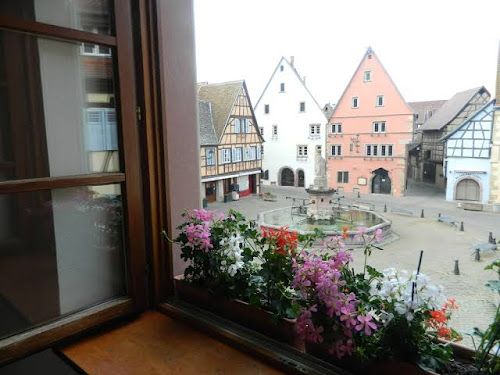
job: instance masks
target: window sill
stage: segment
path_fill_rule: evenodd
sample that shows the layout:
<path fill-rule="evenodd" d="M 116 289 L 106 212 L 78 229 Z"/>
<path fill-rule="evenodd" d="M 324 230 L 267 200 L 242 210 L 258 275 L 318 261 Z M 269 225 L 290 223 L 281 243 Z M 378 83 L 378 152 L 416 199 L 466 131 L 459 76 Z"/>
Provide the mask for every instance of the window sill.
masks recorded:
<path fill-rule="evenodd" d="M 297 156 L 296 159 L 296 161 L 303 162 L 307 161 L 308 160 L 308 156 Z"/>

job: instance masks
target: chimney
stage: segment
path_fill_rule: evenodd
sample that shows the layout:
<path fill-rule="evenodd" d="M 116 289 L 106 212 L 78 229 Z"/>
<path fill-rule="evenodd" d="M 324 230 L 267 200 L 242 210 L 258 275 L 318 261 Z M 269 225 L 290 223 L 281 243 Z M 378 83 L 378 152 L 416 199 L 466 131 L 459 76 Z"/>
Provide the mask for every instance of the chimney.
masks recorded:
<path fill-rule="evenodd" d="M 290 59 L 290 63 L 293 68 L 294 66 L 294 56 L 291 56 Z"/>

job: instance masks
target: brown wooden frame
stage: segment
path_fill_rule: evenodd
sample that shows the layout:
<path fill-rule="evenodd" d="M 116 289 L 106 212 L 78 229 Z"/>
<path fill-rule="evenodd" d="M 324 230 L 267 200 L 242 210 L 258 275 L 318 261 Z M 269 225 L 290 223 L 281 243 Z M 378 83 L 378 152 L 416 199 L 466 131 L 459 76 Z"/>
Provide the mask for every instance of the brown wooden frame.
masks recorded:
<path fill-rule="evenodd" d="M 144 310 L 147 306 L 148 297 L 145 274 L 146 266 L 145 238 L 140 145 L 136 112 L 135 67 L 133 46 L 131 2 L 124 4 L 121 1 L 119 6 L 113 7 L 116 32 L 116 37 L 94 34 L 68 28 L 2 16 L 0 20 L 0 28 L 10 31 L 27 33 L 47 38 L 79 43 L 84 42 L 116 47 L 114 58 L 117 87 L 116 91 L 118 120 L 121 125 L 120 139 L 121 143 L 120 157 L 124 165 L 124 173 L 95 174 L 72 176 L 38 178 L 0 182 L 0 194 L 13 193 L 80 186 L 121 183 L 124 198 L 125 225 L 125 251 L 127 296 L 115 299 L 67 316 L 61 317 L 50 323 L 36 327 L 19 334 L 0 341 L 0 365 L 50 346 L 70 336 L 106 322 L 112 319 Z"/>

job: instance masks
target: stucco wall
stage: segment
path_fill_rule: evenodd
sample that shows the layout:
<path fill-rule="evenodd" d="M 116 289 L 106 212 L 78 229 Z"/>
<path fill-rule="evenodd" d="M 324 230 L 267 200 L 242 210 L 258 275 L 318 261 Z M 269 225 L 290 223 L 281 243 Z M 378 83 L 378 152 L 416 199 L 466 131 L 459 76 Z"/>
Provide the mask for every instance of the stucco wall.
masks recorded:
<path fill-rule="evenodd" d="M 487 203 L 488 201 L 490 190 L 490 162 L 488 159 L 468 158 L 447 158 L 447 173 L 446 200 L 451 201 L 455 199 L 454 193 L 456 185 L 462 178 L 471 178 L 479 183 L 481 191 L 481 203 Z"/>

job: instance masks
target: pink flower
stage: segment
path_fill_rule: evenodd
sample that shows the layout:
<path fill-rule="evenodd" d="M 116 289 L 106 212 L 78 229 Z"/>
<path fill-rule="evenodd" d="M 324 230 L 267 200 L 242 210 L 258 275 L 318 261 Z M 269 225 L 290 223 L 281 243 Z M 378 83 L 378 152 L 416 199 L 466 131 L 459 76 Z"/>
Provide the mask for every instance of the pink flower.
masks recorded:
<path fill-rule="evenodd" d="M 366 336 L 368 336 L 372 334 L 371 329 L 377 329 L 376 323 L 372 322 L 372 318 L 371 314 L 367 314 L 364 318 L 362 315 L 358 315 L 357 319 L 358 319 L 359 323 L 357 324 L 355 328 L 357 331 L 361 331 L 363 329 Z"/>
<path fill-rule="evenodd" d="M 379 243 L 382 242 L 382 228 L 381 230 L 380 228 L 375 231 L 375 241 Z"/>

